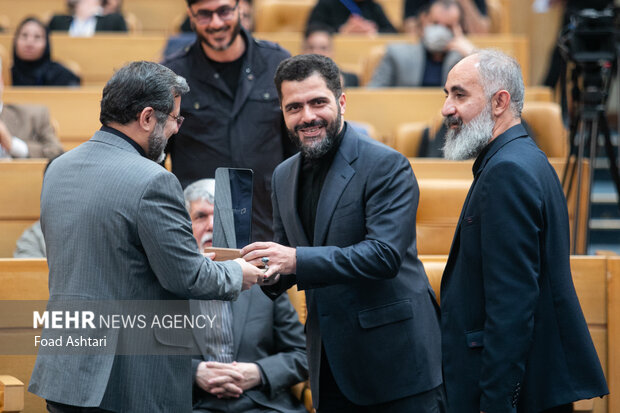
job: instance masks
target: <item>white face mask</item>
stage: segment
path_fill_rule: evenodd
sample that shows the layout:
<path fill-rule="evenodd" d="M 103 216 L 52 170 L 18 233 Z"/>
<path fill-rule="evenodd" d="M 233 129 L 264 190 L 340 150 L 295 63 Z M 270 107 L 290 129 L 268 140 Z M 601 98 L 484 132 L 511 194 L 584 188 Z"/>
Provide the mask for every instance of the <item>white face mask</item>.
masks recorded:
<path fill-rule="evenodd" d="M 449 42 L 453 39 L 453 34 L 451 30 L 446 27 L 442 25 L 434 24 L 425 26 L 422 41 L 426 49 L 430 52 L 446 52 Z"/>

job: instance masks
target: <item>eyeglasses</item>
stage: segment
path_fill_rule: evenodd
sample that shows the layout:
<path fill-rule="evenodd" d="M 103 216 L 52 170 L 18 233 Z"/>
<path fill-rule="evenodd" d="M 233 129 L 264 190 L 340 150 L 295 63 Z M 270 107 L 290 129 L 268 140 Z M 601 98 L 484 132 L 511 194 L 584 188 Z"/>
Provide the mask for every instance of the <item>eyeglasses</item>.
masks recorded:
<path fill-rule="evenodd" d="M 185 118 L 184 117 L 180 115 L 176 116 L 174 116 L 170 114 L 167 115 L 172 118 L 177 122 L 178 128 L 180 128 Z"/>
<path fill-rule="evenodd" d="M 234 16 L 234 12 L 238 7 L 239 1 L 237 0 L 234 7 L 227 6 L 223 6 L 213 11 L 204 9 L 198 10 L 195 14 L 190 8 L 190 12 L 195 19 L 197 23 L 202 25 L 211 24 L 214 14 L 217 14 L 221 21 L 228 21 L 232 20 Z"/>

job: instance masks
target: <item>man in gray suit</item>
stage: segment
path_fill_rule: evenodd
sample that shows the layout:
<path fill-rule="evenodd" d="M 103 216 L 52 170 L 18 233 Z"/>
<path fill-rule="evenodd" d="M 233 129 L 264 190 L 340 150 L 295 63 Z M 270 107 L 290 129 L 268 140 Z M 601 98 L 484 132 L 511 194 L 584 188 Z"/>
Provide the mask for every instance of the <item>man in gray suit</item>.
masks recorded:
<path fill-rule="evenodd" d="M 313 403 L 318 412 L 356 413 L 361 412 L 441 412 L 443 407 L 439 322 L 436 301 L 422 264 L 417 256 L 415 222 L 419 191 L 409 161 L 397 152 L 354 131 L 343 119 L 346 102 L 336 65 L 331 59 L 317 55 L 300 55 L 283 61 L 278 68 L 275 79 L 287 128 L 292 139 L 297 142 L 301 152 L 280 164 L 274 172 L 272 182 L 275 242 L 253 243 L 241 251 L 246 261 L 258 263 L 266 258 L 269 266 L 266 276 L 281 277 L 277 284 L 263 288 L 272 297 L 276 297 L 294 284 L 306 292 L 308 315 L 306 327 L 308 360 Z"/>
<path fill-rule="evenodd" d="M 129 300 L 184 300 L 189 298 L 233 300 L 240 292 L 262 279 L 262 271 L 242 260 L 216 263 L 200 254 L 193 236 L 180 185 L 176 178 L 154 161 L 161 159 L 168 138 L 178 131 L 183 119 L 179 115 L 181 95 L 189 90 L 186 81 L 163 66 L 150 62 L 133 62 L 116 72 L 103 90 L 100 119 L 103 126 L 90 140 L 55 160 L 45 174 L 41 198 L 41 224 L 47 247 L 50 298 L 48 307 L 77 299 L 86 304 L 102 300 L 125 304 Z M 29 386 L 30 391 L 48 400 L 48 409 L 52 412 L 191 412 L 191 358 L 178 352 L 168 356 L 152 355 L 146 346 L 143 354 L 119 355 L 118 330 L 104 329 L 109 344 L 100 351 L 77 355 L 69 351 L 38 356 Z M 166 347 L 177 343 L 159 329 L 147 330 L 150 344 Z M 53 331 L 68 335 L 73 331 L 66 328 Z"/>
<path fill-rule="evenodd" d="M 284 413 L 303 413 L 307 409 L 290 393 L 290 387 L 307 379 L 307 366 L 303 328 L 286 293 L 272 301 L 256 286 L 247 291 L 242 292 L 237 300 L 232 302 L 212 300 L 191 300 L 192 312 L 198 314 L 220 314 L 215 323 L 215 329 L 194 329 L 194 335 L 201 355 L 192 359 L 195 383 L 194 392 L 194 412 L 222 412 L 233 413 L 270 411 Z M 186 207 L 191 217 L 194 236 L 198 245 L 202 246 L 211 239 L 213 227 L 214 195 L 215 179 L 203 179 L 190 184 L 184 191 Z M 214 242 L 219 246 L 221 241 L 216 238 Z"/>
<path fill-rule="evenodd" d="M 464 35 L 461 24 L 462 20 L 462 9 L 456 0 L 432 0 L 420 14 L 421 18 L 423 33 L 420 41 L 415 43 L 394 43 L 387 46 L 385 54 L 376 69 L 368 85 L 370 87 L 442 87 L 449 71 L 457 62 L 474 50 L 474 46 Z"/>

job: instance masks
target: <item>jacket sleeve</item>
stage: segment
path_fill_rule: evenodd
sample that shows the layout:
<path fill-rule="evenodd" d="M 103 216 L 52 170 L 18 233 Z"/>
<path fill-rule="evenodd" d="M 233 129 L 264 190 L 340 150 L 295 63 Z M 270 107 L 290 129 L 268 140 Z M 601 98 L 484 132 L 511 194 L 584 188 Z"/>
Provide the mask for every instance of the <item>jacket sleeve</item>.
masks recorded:
<path fill-rule="evenodd" d="M 536 178 L 522 166 L 509 162 L 502 162 L 486 169 L 482 189 L 484 197 L 481 204 L 480 227 L 482 270 L 486 317 L 484 328 L 481 375 L 479 386 L 482 392 L 480 410 L 487 412 L 512 412 L 511 400 L 514 392 L 521 385 L 533 333 L 534 315 L 539 296 L 540 250 L 543 226 L 542 199 L 542 187 Z"/>
<path fill-rule="evenodd" d="M 287 294 L 283 294 L 274 301 L 273 330 L 275 349 L 274 354 L 256 361 L 267 379 L 271 399 L 275 397 L 278 393 L 308 378 L 308 368 L 305 347 L 305 338 L 303 327 L 299 321 L 298 316 L 289 299 Z"/>
<path fill-rule="evenodd" d="M 397 275 L 404 257 L 415 240 L 415 221 L 419 195 L 417 184 L 408 160 L 398 152 L 390 151 L 388 155 L 375 159 L 374 165 L 369 165 L 370 172 L 366 175 L 363 195 L 365 204 L 364 208 L 365 236 L 362 241 L 346 247 L 328 246 L 297 248 L 297 282 L 300 289 L 318 288 L 327 285 L 355 282 L 361 279 L 376 280 L 393 278 Z M 358 174 L 366 172 L 358 170 Z"/>
<path fill-rule="evenodd" d="M 376 68 L 368 85 L 368 87 L 389 87 L 396 86 L 395 75 L 395 63 L 393 59 L 391 50 L 389 46 L 387 46 L 384 55 L 381 60 L 379 64 Z"/>
<path fill-rule="evenodd" d="M 176 177 L 162 168 L 162 172 L 156 175 L 147 186 L 140 199 L 138 215 L 138 235 L 153 270 L 162 287 L 183 298 L 234 300 L 241 290 L 242 278 L 242 268 L 234 261 L 216 262 L 204 257 L 199 251 L 192 233 L 189 216 L 184 207 L 181 186 Z"/>
<path fill-rule="evenodd" d="M 32 117 L 33 127 L 33 132 L 34 136 L 28 137 L 20 137 L 28 144 L 29 158 L 53 158 L 63 153 L 63 149 L 58 139 L 51 123 L 48 109 L 43 106 L 32 106 L 34 116 Z"/>

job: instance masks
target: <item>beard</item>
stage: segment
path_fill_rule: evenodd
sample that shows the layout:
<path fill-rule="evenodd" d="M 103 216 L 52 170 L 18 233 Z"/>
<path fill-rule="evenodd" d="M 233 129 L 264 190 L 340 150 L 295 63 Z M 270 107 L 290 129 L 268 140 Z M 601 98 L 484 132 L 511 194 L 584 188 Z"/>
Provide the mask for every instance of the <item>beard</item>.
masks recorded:
<path fill-rule="evenodd" d="M 445 139 L 445 143 L 442 149 L 444 154 L 444 158 L 450 160 L 463 160 L 476 158 L 492 138 L 494 123 L 491 112 L 491 106 L 489 103 L 481 113 L 465 125 L 462 120 L 453 116 L 449 116 L 445 118 L 444 123 L 448 129 Z M 457 128 L 450 128 L 457 124 Z"/>
<path fill-rule="evenodd" d="M 289 136 L 299 149 L 303 156 L 309 159 L 318 159 L 329 153 L 336 143 L 336 136 L 338 135 L 342 118 L 340 111 L 339 111 L 335 121 L 330 123 L 323 119 L 319 119 L 306 123 L 295 126 L 294 130 L 287 129 Z M 303 143 L 300 138 L 298 132 L 301 129 L 310 127 L 324 127 L 326 133 L 324 138 L 320 140 L 307 143 Z"/>
<path fill-rule="evenodd" d="M 148 146 L 147 157 L 157 163 L 160 163 L 164 161 L 166 155 L 164 151 L 167 143 L 164 133 L 164 124 L 160 124 L 158 123 L 152 133 L 149 137 L 148 142 Z"/>
<path fill-rule="evenodd" d="M 193 27 L 194 31 L 201 42 L 211 49 L 218 51 L 224 51 L 228 49 L 234 42 L 239 34 L 241 30 L 241 21 L 239 17 L 234 25 L 230 40 L 226 44 L 222 45 L 215 45 L 210 42 L 207 37 Z M 211 29 L 207 29 L 205 33 L 212 34 L 228 31 L 231 27 L 229 24 L 223 27 L 215 30 Z"/>

